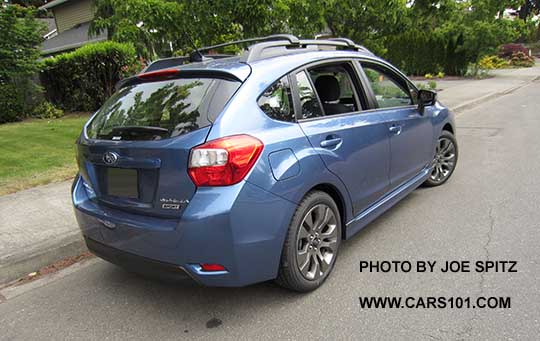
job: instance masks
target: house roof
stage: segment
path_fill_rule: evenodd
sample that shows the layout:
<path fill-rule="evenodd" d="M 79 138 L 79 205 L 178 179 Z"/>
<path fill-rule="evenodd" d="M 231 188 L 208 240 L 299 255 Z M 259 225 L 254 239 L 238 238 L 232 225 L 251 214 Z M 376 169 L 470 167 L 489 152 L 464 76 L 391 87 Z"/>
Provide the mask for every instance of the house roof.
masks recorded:
<path fill-rule="evenodd" d="M 84 23 L 62 32 L 56 36 L 47 40 L 42 43 L 42 55 L 49 55 L 69 50 L 75 49 L 89 43 L 107 40 L 107 32 L 102 32 L 97 35 L 88 35 L 88 30 L 91 22 Z"/>
<path fill-rule="evenodd" d="M 67 2 L 71 0 L 53 0 L 39 7 L 39 9 L 49 9 L 57 6 Z"/>
<path fill-rule="evenodd" d="M 54 18 L 38 18 L 37 20 L 44 23 L 46 26 L 47 24 L 47 33 L 48 33 L 56 29 L 56 23 Z"/>

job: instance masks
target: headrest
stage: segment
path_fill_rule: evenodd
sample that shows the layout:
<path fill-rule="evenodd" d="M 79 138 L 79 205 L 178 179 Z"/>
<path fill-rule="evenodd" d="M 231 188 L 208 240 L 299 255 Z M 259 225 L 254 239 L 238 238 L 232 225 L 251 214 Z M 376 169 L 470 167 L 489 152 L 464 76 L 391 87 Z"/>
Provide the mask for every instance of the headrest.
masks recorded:
<path fill-rule="evenodd" d="M 326 102 L 335 101 L 339 100 L 340 96 L 340 87 L 337 78 L 331 75 L 321 75 L 316 79 L 315 84 L 316 89 L 321 101 Z"/>

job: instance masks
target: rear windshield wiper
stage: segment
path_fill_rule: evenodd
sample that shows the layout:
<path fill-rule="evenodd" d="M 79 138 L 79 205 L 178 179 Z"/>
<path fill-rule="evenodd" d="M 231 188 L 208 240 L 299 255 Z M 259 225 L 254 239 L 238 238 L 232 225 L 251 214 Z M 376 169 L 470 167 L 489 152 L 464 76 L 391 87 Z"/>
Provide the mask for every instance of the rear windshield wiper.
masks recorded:
<path fill-rule="evenodd" d="M 152 132 L 161 133 L 169 133 L 168 129 L 160 127 L 154 126 L 118 126 L 120 127 L 116 127 L 112 128 L 112 133 L 134 132 L 139 132 L 148 133 Z"/>

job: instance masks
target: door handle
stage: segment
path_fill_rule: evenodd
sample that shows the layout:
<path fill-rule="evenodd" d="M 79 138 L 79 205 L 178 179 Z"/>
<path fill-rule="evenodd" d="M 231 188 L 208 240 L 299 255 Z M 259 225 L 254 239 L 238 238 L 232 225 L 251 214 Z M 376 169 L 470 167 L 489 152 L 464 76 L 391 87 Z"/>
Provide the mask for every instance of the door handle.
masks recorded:
<path fill-rule="evenodd" d="M 402 126 L 400 125 L 391 125 L 393 126 L 389 127 L 389 131 L 395 135 L 399 135 L 400 134 L 402 130 Z"/>
<path fill-rule="evenodd" d="M 336 137 L 328 139 L 327 139 L 320 142 L 320 146 L 324 148 L 330 148 L 334 147 L 338 145 L 342 142 L 342 138 Z"/>

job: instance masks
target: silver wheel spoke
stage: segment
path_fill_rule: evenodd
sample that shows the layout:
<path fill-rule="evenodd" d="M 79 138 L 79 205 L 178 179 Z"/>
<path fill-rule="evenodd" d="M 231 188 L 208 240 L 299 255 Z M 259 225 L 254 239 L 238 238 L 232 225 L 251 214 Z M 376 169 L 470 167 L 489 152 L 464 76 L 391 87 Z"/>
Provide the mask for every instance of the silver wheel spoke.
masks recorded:
<path fill-rule="evenodd" d="M 310 231 L 308 231 L 304 225 L 303 223 L 300 227 L 300 229 L 298 235 L 299 239 L 308 239 L 310 235 Z"/>
<path fill-rule="evenodd" d="M 332 257 L 332 256 L 334 256 L 329 254 L 330 257 L 325 257 L 321 251 L 320 249 L 318 250 L 317 251 L 317 256 L 321 272 L 324 274 L 325 272 L 329 270 L 331 263 Z"/>
<path fill-rule="evenodd" d="M 305 217 L 302 225 L 307 228 L 308 231 L 310 231 L 312 230 L 314 225 L 313 220 L 312 214 L 309 214 L 312 212 L 308 213 L 306 217 Z"/>
<path fill-rule="evenodd" d="M 312 258 L 313 268 L 311 272 L 312 272 L 313 279 L 318 279 L 320 276 L 320 266 L 318 261 L 315 255 L 313 255 Z"/>
<path fill-rule="evenodd" d="M 337 240 L 333 239 L 326 239 L 322 241 L 320 245 L 320 248 L 330 248 L 328 249 L 334 250 L 337 243 Z"/>
<path fill-rule="evenodd" d="M 450 161 L 454 159 L 455 158 L 455 154 L 449 154 L 451 155 L 441 157 L 441 160 L 446 161 Z"/>
<path fill-rule="evenodd" d="M 298 254 L 297 258 L 300 271 L 305 275 L 309 270 L 309 265 L 311 257 L 311 256 L 307 251 L 301 254 Z"/>
<path fill-rule="evenodd" d="M 336 226 L 335 222 L 330 222 L 332 223 L 327 224 L 325 229 L 321 231 L 321 236 L 328 238 L 329 236 L 333 236 L 337 230 L 337 226 Z"/>
<path fill-rule="evenodd" d="M 325 222 L 327 212 L 328 208 L 325 206 L 321 205 L 317 205 L 314 210 L 316 214 L 316 218 L 314 224 L 314 231 L 318 232 Z"/>

